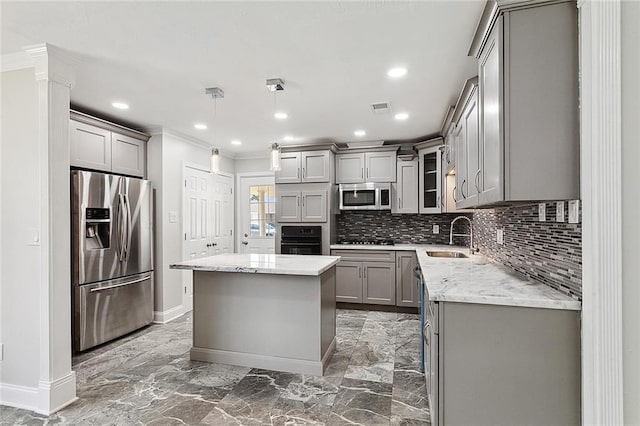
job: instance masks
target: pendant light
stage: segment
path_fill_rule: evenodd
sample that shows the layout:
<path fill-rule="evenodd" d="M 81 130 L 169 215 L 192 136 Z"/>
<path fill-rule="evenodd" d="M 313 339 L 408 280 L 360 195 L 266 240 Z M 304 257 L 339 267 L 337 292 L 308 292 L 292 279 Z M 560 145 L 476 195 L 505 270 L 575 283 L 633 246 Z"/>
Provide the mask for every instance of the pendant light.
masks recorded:
<path fill-rule="evenodd" d="M 274 142 L 271 146 L 270 165 L 271 170 L 274 171 L 279 171 L 281 168 L 281 149 L 279 144 L 275 143 Z"/>
<path fill-rule="evenodd" d="M 220 154 L 218 148 L 215 147 L 216 143 L 217 129 L 216 123 L 217 113 L 217 99 L 221 99 L 224 98 L 224 92 L 218 87 L 214 87 L 212 88 L 206 88 L 205 93 L 211 96 L 214 100 L 213 130 L 214 142 L 213 144 L 214 146 L 211 151 L 210 164 L 210 173 L 214 173 L 216 174 L 220 172 Z"/>
<path fill-rule="evenodd" d="M 220 159 L 219 150 L 216 148 L 211 149 L 210 166 L 211 173 L 216 173 L 216 174 L 220 172 Z"/>

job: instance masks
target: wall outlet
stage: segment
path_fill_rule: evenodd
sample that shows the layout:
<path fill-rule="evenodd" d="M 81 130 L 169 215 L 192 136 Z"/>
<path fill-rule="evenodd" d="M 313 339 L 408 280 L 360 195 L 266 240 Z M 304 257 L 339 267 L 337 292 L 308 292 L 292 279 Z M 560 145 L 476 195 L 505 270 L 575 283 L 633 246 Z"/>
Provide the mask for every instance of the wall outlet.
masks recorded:
<path fill-rule="evenodd" d="M 172 223 L 177 223 L 177 220 L 178 216 L 177 212 L 171 211 L 169 213 L 169 222 Z"/>
<path fill-rule="evenodd" d="M 560 222 L 560 223 L 564 222 L 565 214 L 565 205 L 564 201 L 558 201 L 560 202 L 556 202 L 556 222 Z"/>
<path fill-rule="evenodd" d="M 580 222 L 579 213 L 579 206 L 580 200 L 572 200 L 568 202 L 568 222 L 573 224 L 578 223 Z"/>
<path fill-rule="evenodd" d="M 538 218 L 539 222 L 545 222 L 546 220 L 546 204 L 544 203 L 539 203 L 538 206 Z"/>
<path fill-rule="evenodd" d="M 504 244 L 504 230 L 502 229 L 497 229 L 496 232 L 496 240 L 497 244 L 502 245 Z"/>
<path fill-rule="evenodd" d="M 433 224 L 432 230 L 433 234 L 439 234 L 439 225 L 435 224 L 434 226 Z"/>

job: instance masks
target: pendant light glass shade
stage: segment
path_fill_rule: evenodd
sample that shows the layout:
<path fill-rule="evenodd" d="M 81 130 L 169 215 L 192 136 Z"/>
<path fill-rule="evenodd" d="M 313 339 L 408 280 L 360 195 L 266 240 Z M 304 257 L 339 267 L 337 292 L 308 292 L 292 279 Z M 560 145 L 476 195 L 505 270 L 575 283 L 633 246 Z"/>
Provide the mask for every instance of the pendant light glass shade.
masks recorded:
<path fill-rule="evenodd" d="M 220 171 L 220 158 L 219 151 L 217 148 L 213 148 L 215 149 L 212 149 L 210 161 L 211 162 L 210 166 L 211 170 L 211 173 L 219 173 Z"/>
<path fill-rule="evenodd" d="M 281 154 L 280 145 L 276 143 L 275 143 L 271 145 L 271 170 L 274 171 L 278 171 L 281 169 L 280 154 Z"/>

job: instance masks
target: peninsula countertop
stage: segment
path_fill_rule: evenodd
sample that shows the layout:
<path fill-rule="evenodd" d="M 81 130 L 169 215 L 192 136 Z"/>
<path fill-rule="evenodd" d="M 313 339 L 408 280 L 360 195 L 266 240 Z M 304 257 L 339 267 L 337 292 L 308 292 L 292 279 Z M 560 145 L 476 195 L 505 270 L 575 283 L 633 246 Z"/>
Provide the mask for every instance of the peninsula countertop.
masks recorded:
<path fill-rule="evenodd" d="M 333 250 L 374 250 L 397 251 L 415 251 L 429 295 L 430 300 L 455 302 L 556 309 L 581 310 L 581 302 L 544 284 L 531 280 L 503 266 L 492 262 L 484 256 L 478 254 L 470 255 L 467 247 L 443 245 L 399 244 L 391 246 L 379 245 L 343 245 L 338 244 L 329 246 Z M 449 251 L 457 251 L 466 254 L 469 258 L 436 258 L 427 255 L 426 250 Z"/>
<path fill-rule="evenodd" d="M 300 255 L 253 254 L 224 253 L 217 255 L 176 263 L 170 265 L 170 269 L 178 269 L 200 271 L 245 273 L 264 274 L 318 276 L 338 263 L 340 256 Z"/>

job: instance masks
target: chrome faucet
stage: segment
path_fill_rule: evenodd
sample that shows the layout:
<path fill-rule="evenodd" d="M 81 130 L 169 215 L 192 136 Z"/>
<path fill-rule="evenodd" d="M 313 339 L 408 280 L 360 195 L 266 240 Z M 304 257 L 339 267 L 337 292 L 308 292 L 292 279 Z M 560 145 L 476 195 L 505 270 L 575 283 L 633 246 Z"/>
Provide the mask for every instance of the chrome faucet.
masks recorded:
<path fill-rule="evenodd" d="M 470 238 L 470 243 L 469 248 L 470 254 L 476 253 L 480 249 L 474 248 L 473 231 L 473 226 L 472 222 L 468 217 L 464 216 L 458 216 L 451 221 L 450 228 L 450 239 L 449 244 L 453 246 L 453 236 L 464 236 Z M 469 223 L 469 234 L 453 234 L 454 226 L 455 222 L 461 219 L 466 219 Z"/>

